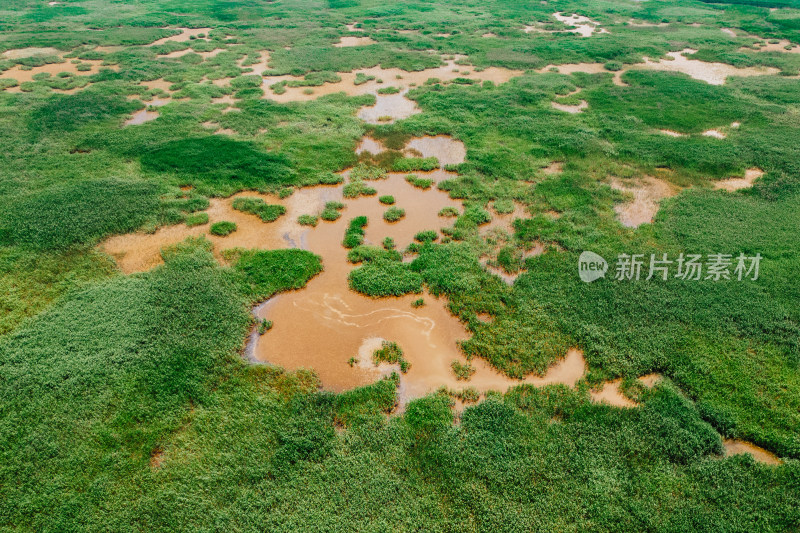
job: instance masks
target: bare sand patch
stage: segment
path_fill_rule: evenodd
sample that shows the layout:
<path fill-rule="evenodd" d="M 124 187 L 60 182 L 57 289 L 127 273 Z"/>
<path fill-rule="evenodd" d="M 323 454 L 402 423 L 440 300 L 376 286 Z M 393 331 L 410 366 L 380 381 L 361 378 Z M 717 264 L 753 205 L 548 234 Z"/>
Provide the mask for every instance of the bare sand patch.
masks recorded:
<path fill-rule="evenodd" d="M 736 33 L 733 29 L 729 28 L 721 28 L 721 32 L 731 37 L 737 37 Z"/>
<path fill-rule="evenodd" d="M 414 102 L 405 97 L 411 85 L 421 86 L 429 79 L 435 78 L 445 82 L 460 77 L 464 77 L 481 81 L 491 81 L 497 84 L 505 83 L 512 78 L 522 75 L 523 71 L 492 67 L 479 72 L 462 73 L 456 63 L 464 56 L 454 56 L 441 66 L 420 71 L 410 72 L 395 68 L 385 69 L 378 67 L 338 73 L 342 81 L 331 83 L 327 83 L 313 88 L 313 94 L 306 94 L 303 87 L 286 87 L 282 94 L 276 94 L 270 87 L 278 82 L 295 80 L 299 81 L 304 78 L 287 75 L 264 77 L 265 97 L 282 103 L 294 101 L 310 101 L 325 95 L 343 92 L 350 96 L 373 94 L 378 101 L 376 110 L 366 111 L 362 108 L 365 116 L 375 123 L 380 123 L 377 119 L 383 116 L 394 120 L 407 117 L 419 111 Z M 389 81 L 395 84 L 402 82 L 401 93 L 378 95 L 376 90 L 389 85 Z M 355 80 L 358 74 L 374 78 L 356 86 Z M 379 79 L 388 83 L 378 83 Z"/>
<path fill-rule="evenodd" d="M 350 47 L 371 45 L 377 43 L 370 37 L 366 36 L 362 37 L 350 36 L 342 36 L 339 42 L 332 45 L 335 47 Z"/>
<path fill-rule="evenodd" d="M 672 60 L 663 60 L 655 62 L 645 57 L 645 63 L 638 68 L 683 73 L 695 79 L 714 85 L 722 85 L 730 75 L 744 77 L 777 74 L 781 70 L 771 67 L 756 67 L 738 68 L 725 63 L 707 62 L 687 58 L 684 54 L 693 54 L 697 50 L 685 49 L 679 52 L 670 52 L 666 55 Z"/>
<path fill-rule="evenodd" d="M 174 29 L 181 30 L 181 33 L 176 35 L 159 39 L 150 44 L 150 46 L 155 46 L 164 44 L 169 41 L 180 42 L 184 42 L 188 41 L 193 37 L 203 34 L 208 34 L 213 28 L 164 28 L 167 29 Z"/>
<path fill-rule="evenodd" d="M 646 388 L 651 388 L 664 378 L 662 375 L 657 373 L 652 373 L 639 377 L 638 379 Z"/>
<path fill-rule="evenodd" d="M 114 65 L 103 65 L 103 60 L 81 60 L 79 64 L 69 61 L 62 63 L 52 63 L 34 67 L 29 70 L 23 70 L 20 65 L 16 65 L 9 69 L 0 73 L 0 79 L 14 79 L 20 83 L 34 81 L 34 75 L 45 73 L 55 76 L 63 72 L 81 76 L 86 76 L 98 73 L 103 68 L 118 70 L 118 66 Z M 78 64 L 89 65 L 91 69 L 83 71 L 78 70 Z"/>
<path fill-rule="evenodd" d="M 731 178 L 719 181 L 714 184 L 714 189 L 720 189 L 732 192 L 743 189 L 752 187 L 754 182 L 759 178 L 764 175 L 764 171 L 758 168 L 746 169 L 744 178 Z"/>
<path fill-rule="evenodd" d="M 563 167 L 564 163 L 560 161 L 554 161 L 547 166 L 540 169 L 540 172 L 546 175 L 551 175 L 558 174 L 563 172 Z"/>
<path fill-rule="evenodd" d="M 627 397 L 623 394 L 620 388 L 621 384 L 621 379 L 616 380 L 604 383 L 602 389 L 590 392 L 592 400 L 597 403 L 605 403 L 612 406 L 626 408 L 636 407 L 638 404 Z"/>
<path fill-rule="evenodd" d="M 352 23 L 354 24 L 346 24 L 346 29 L 347 27 L 348 31 L 355 32 L 359 32 L 364 31 L 363 29 L 359 28 L 356 27 L 356 23 Z"/>
<path fill-rule="evenodd" d="M 738 440 L 724 439 L 723 443 L 725 450 L 725 457 L 741 454 L 749 454 L 758 462 L 770 465 L 778 465 L 782 464 L 782 460 L 774 454 L 764 449 L 746 441 Z"/>
<path fill-rule="evenodd" d="M 614 206 L 621 224 L 627 227 L 637 227 L 644 223 L 651 223 L 659 208 L 660 200 L 676 195 L 677 191 L 673 186 L 666 182 L 650 176 L 646 176 L 636 181 L 628 180 L 624 181 L 614 177 L 610 182 L 612 188 L 632 194 L 633 200 Z"/>
<path fill-rule="evenodd" d="M 661 134 L 677 138 L 685 137 L 688 135 L 673 130 L 663 129 L 659 130 L 658 130 Z"/>
<path fill-rule="evenodd" d="M 489 32 L 482 34 L 483 39 L 484 38 L 496 38 L 497 36 L 498 35 L 492 32 Z"/>
<path fill-rule="evenodd" d="M 13 49 L 3 52 L 3 57 L 10 59 L 20 59 L 38 56 L 57 56 L 61 57 L 62 53 L 60 50 L 52 47 L 26 47 L 28 48 Z"/>
<path fill-rule="evenodd" d="M 599 27 L 599 23 L 587 17 L 575 14 L 570 15 L 566 15 L 562 12 L 553 13 L 554 18 L 568 26 L 574 27 L 568 31 L 579 34 L 583 37 L 589 37 L 595 33 L 608 33 L 608 31 Z"/>
<path fill-rule="evenodd" d="M 752 48 L 743 47 L 739 50 L 741 51 L 775 52 L 784 53 L 800 53 L 800 45 L 791 42 L 785 39 L 774 42 L 765 42 L 755 43 Z"/>
<path fill-rule="evenodd" d="M 702 133 L 703 136 L 710 137 L 718 139 L 726 139 L 727 135 L 719 130 L 713 129 L 709 129 L 711 130 L 707 130 Z"/>
<path fill-rule="evenodd" d="M 148 102 L 146 107 L 134 113 L 131 118 L 125 121 L 123 125 L 126 126 L 138 125 L 157 119 L 159 115 L 158 111 L 150 110 L 150 107 L 160 107 L 169 103 L 170 103 L 171 99 L 153 99 L 152 101 Z"/>
<path fill-rule="evenodd" d="M 551 102 L 551 106 L 555 109 L 566 113 L 575 114 L 583 112 L 584 110 L 588 108 L 588 104 L 585 100 L 581 100 L 578 105 L 569 105 L 561 104 L 557 102 Z"/>

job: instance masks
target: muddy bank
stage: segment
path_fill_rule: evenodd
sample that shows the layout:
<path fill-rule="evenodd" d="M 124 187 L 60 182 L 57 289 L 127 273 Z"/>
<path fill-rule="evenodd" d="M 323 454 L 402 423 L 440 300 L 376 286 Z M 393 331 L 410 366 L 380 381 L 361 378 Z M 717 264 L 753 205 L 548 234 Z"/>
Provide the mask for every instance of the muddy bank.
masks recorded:
<path fill-rule="evenodd" d="M 764 171 L 758 168 L 752 168 L 746 170 L 743 178 L 731 178 L 719 181 L 714 184 L 714 189 L 720 189 L 732 192 L 743 189 L 752 187 L 754 182 L 756 180 L 764 175 Z"/>
<path fill-rule="evenodd" d="M 774 454 L 749 442 L 738 440 L 724 439 L 723 442 L 726 457 L 741 454 L 749 454 L 758 462 L 770 465 L 778 465 L 782 464 L 782 460 Z"/>
<path fill-rule="evenodd" d="M 622 225 L 634 228 L 644 223 L 651 223 L 659 208 L 661 200 L 675 195 L 679 191 L 673 186 L 666 182 L 650 176 L 646 176 L 639 180 L 621 180 L 613 177 L 610 183 L 612 188 L 631 194 L 633 199 L 623 203 L 615 205 L 614 208 Z"/>

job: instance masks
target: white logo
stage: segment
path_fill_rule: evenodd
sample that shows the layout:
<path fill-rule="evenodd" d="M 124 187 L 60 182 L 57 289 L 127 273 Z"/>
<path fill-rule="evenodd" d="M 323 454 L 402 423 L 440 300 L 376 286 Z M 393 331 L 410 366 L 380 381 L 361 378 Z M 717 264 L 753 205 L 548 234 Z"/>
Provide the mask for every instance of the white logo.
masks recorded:
<path fill-rule="evenodd" d="M 608 264 L 604 258 L 594 252 L 588 251 L 583 251 L 579 258 L 579 275 L 581 280 L 588 283 L 592 282 L 602 277 L 604 277 L 608 269 Z"/>

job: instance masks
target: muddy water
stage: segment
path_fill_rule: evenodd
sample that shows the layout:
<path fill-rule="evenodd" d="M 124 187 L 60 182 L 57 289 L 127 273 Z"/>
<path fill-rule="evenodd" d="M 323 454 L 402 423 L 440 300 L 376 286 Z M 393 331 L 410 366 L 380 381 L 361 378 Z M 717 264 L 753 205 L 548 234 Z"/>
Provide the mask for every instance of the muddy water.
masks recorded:
<path fill-rule="evenodd" d="M 369 153 L 373 155 L 377 155 L 384 152 L 386 149 L 381 142 L 371 138 L 372 137 L 364 136 L 360 142 L 355 151 L 356 154 L 359 155 L 363 153 Z"/>
<path fill-rule="evenodd" d="M 617 407 L 629 408 L 636 407 L 638 404 L 625 396 L 621 391 L 620 387 L 621 383 L 621 379 L 616 380 L 604 383 L 602 389 L 590 393 L 592 400 L 597 403 L 605 403 Z"/>
<path fill-rule="evenodd" d="M 725 450 L 725 456 L 728 457 L 739 454 L 749 454 L 758 462 L 770 465 L 779 465 L 783 463 L 777 456 L 770 452 L 751 443 L 745 441 L 737 440 L 724 439 L 723 443 Z"/>
<path fill-rule="evenodd" d="M 654 62 L 645 57 L 645 64 L 639 68 L 684 73 L 695 79 L 715 85 L 723 85 L 728 76 L 739 76 L 744 77 L 777 74 L 779 69 L 768 67 L 758 67 L 738 68 L 728 64 L 720 63 L 711 63 L 687 58 L 682 54 L 691 54 L 697 51 L 690 49 L 685 49 L 679 52 L 670 52 L 666 55 L 673 59 Z"/>
<path fill-rule="evenodd" d="M 448 165 L 458 164 L 464 162 L 466 155 L 466 148 L 462 142 L 453 139 L 449 136 L 445 135 L 438 135 L 436 136 L 426 136 L 411 139 L 406 146 L 406 150 L 416 154 L 420 157 L 437 157 L 440 163 L 441 167 Z"/>
<path fill-rule="evenodd" d="M 85 71 L 81 71 L 77 70 L 77 65 L 69 61 L 62 63 L 53 63 L 35 67 L 30 70 L 23 70 L 17 65 L 1 73 L 0 78 L 5 79 L 13 79 L 20 83 L 32 81 L 34 76 L 38 74 L 45 73 L 55 76 L 60 73 L 65 72 L 80 76 L 86 76 L 95 74 L 103 68 L 118 70 L 118 66 L 114 65 L 102 65 L 103 60 L 81 60 L 81 63 L 90 65 L 92 69 Z"/>
<path fill-rule="evenodd" d="M 739 50 L 741 51 L 751 51 L 754 49 L 760 52 L 769 52 L 792 53 L 800 53 L 800 45 L 797 45 L 787 40 L 781 40 L 776 43 L 769 43 L 755 44 L 753 49 L 751 49 L 744 47 Z"/>
<path fill-rule="evenodd" d="M 734 191 L 747 188 L 752 187 L 754 181 L 764 175 L 764 171 L 758 168 L 746 169 L 744 178 L 731 178 L 719 181 L 714 184 L 714 188 L 729 191 Z"/>
<path fill-rule="evenodd" d="M 286 80 L 299 80 L 303 78 L 288 76 L 264 76 L 265 97 L 282 103 L 294 101 L 310 101 L 324 95 L 343 92 L 351 96 L 369 94 L 374 94 L 379 101 L 378 106 L 383 109 L 369 114 L 376 118 L 380 116 L 398 116 L 407 114 L 417 105 L 403 96 L 412 84 L 421 85 L 431 78 L 437 78 L 443 81 L 449 81 L 461 76 L 482 81 L 492 81 L 498 84 L 504 83 L 514 77 L 522 75 L 522 71 L 491 67 L 479 72 L 464 73 L 465 68 L 454 63 L 464 56 L 455 56 L 442 66 L 411 73 L 400 69 L 385 69 L 376 67 L 337 74 L 341 77 L 341 82 L 327 83 L 318 87 L 311 87 L 312 94 L 305 94 L 305 87 L 287 87 L 284 94 L 275 94 L 269 87 L 275 83 Z M 377 95 L 378 88 L 393 86 L 401 88 L 401 93 L 390 95 Z M 355 85 L 354 80 L 358 72 L 376 78 L 360 85 Z M 377 83 L 380 79 L 384 83 Z M 398 107 L 393 109 L 393 105 Z"/>
<path fill-rule="evenodd" d="M 469 381 L 458 381 L 451 368 L 452 361 L 467 362 L 458 347 L 458 340 L 469 338 L 469 332 L 448 310 L 445 300 L 426 294 L 374 299 L 349 290 L 347 278 L 354 265 L 347 262 L 347 250 L 340 245 L 346 226 L 354 216 L 367 215 L 366 243 L 379 245 L 385 237 L 392 237 L 400 250 L 411 243 L 416 232 L 429 229 L 436 230 L 453 222 L 437 216 L 442 207 L 462 208 L 461 204 L 435 188 L 425 191 L 413 187 L 406 182 L 404 173 L 390 173 L 386 179 L 369 182 L 379 194 L 350 200 L 342 199 L 342 186 L 303 188 L 283 201 L 271 196 L 243 193 L 234 196 L 259 196 L 269 203 L 281 203 L 288 212 L 274 223 L 264 223 L 255 216 L 232 210 L 232 198 L 212 200 L 208 212 L 210 223 L 192 228 L 181 225 L 162 228 L 154 233 L 117 236 L 104 241 L 103 250 L 115 257 L 123 272 L 144 271 L 159 264 L 161 247 L 182 242 L 186 237 L 205 235 L 213 243 L 215 255 L 220 259 L 222 250 L 236 247 L 270 249 L 297 247 L 309 250 L 321 256 L 325 270 L 309 282 L 307 288 L 279 295 L 256 308 L 256 316 L 273 321 L 274 327 L 262 336 L 252 335 L 246 354 L 253 360 L 274 363 L 289 369 L 314 368 L 326 389 L 339 391 L 370 383 L 394 369 L 389 365 L 373 366 L 371 355 L 383 340 L 398 342 L 411 366 L 409 372 L 402 375 L 400 391 L 401 404 L 445 385 L 454 390 L 471 387 L 481 391 L 506 389 L 522 382 L 504 377 L 482 360 L 471 361 L 477 372 Z M 536 385 L 563 383 L 571 387 L 585 375 L 586 367 L 582 353 L 571 349 L 564 359 L 555 365 L 542 377 L 530 377 L 523 382 Z M 320 221 L 316 228 L 301 226 L 296 222 L 298 215 L 319 213 L 327 201 L 341 201 L 346 205 L 341 218 L 334 222 Z M 395 223 L 387 223 L 381 218 L 387 207 L 378 202 L 378 195 L 392 194 L 397 206 L 406 210 L 406 217 Z M 237 223 L 237 230 L 226 238 L 207 235 L 209 224 L 221 220 Z M 425 174 L 443 180 L 455 175 L 442 170 Z M 433 136 L 429 142 L 454 150 L 454 145 Z M 445 150 L 441 159 L 460 162 Z M 410 304 L 422 297 L 426 305 L 415 308 Z"/>
<path fill-rule="evenodd" d="M 612 188 L 633 194 L 633 200 L 625 203 L 615 205 L 614 209 L 617 213 L 621 224 L 627 227 L 637 227 L 641 224 L 651 222 L 658 210 L 660 201 L 677 193 L 676 189 L 668 183 L 650 176 L 646 176 L 637 182 L 624 182 L 616 178 L 611 179 Z"/>
<path fill-rule="evenodd" d="M 404 119 L 421 112 L 421 110 L 414 101 L 407 98 L 408 89 L 402 89 L 400 93 L 384 95 L 375 93 L 376 103 L 374 106 L 367 106 L 360 109 L 357 116 L 362 120 L 371 124 L 392 123 L 397 120 Z"/>
<path fill-rule="evenodd" d="M 153 111 L 149 110 L 149 106 L 156 107 L 160 107 L 167 104 L 172 100 L 168 99 L 154 99 L 151 101 L 146 103 L 148 106 L 134 113 L 131 118 L 124 122 L 124 126 L 138 125 L 157 119 L 159 115 L 158 111 Z"/>
<path fill-rule="evenodd" d="M 196 36 L 200 34 L 208 34 L 213 28 L 196 28 L 192 29 L 188 28 L 174 28 L 182 31 L 181 33 L 176 35 L 156 40 L 149 46 L 154 46 L 163 44 L 169 41 L 180 42 L 184 42 L 189 41 L 192 36 Z"/>

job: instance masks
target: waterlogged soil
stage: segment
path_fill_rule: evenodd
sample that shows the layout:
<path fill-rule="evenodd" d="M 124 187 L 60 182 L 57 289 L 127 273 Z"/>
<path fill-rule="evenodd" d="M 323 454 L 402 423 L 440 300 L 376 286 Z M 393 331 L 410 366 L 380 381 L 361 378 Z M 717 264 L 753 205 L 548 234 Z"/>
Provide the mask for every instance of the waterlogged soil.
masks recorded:
<path fill-rule="evenodd" d="M 16 65 L 9 69 L 0 73 L 0 79 L 13 79 L 20 83 L 34 81 L 33 77 L 39 74 L 46 73 L 54 77 L 63 72 L 69 73 L 78 76 L 87 76 L 98 73 L 103 68 L 118 70 L 117 65 L 103 65 L 103 60 L 81 60 L 81 64 L 85 64 L 91 66 L 90 70 L 78 71 L 78 64 L 72 63 L 70 59 L 62 63 L 52 63 L 34 67 L 29 70 L 22 70 L 20 65 Z"/>
<path fill-rule="evenodd" d="M 600 390 L 590 392 L 592 400 L 597 403 L 604 403 L 616 407 L 629 408 L 636 407 L 638 404 L 624 395 L 620 389 L 621 383 L 621 379 L 617 379 L 617 380 L 606 382 Z"/>
<path fill-rule="evenodd" d="M 779 465 L 783 463 L 777 456 L 772 453 L 749 442 L 738 440 L 724 439 L 723 443 L 725 450 L 725 457 L 741 454 L 749 454 L 758 462 L 770 465 Z"/>
<path fill-rule="evenodd" d="M 463 163 L 466 156 L 466 149 L 463 143 L 446 135 L 438 135 L 436 136 L 428 136 L 413 138 L 406 144 L 406 151 L 418 157 L 437 157 L 441 167 Z"/>
<path fill-rule="evenodd" d="M 568 26 L 574 28 L 567 31 L 579 34 L 583 37 L 589 37 L 596 33 L 600 34 L 604 33 L 608 33 L 608 31 L 599 27 L 598 23 L 584 16 L 576 15 L 578 14 L 566 15 L 562 12 L 558 12 L 553 15 L 554 18 Z"/>
<path fill-rule="evenodd" d="M 390 173 L 387 178 L 368 182 L 377 195 L 344 200 L 341 186 L 324 186 L 301 189 L 286 199 L 246 192 L 224 199 L 212 199 L 208 211 L 209 223 L 190 228 L 184 225 L 164 227 L 151 234 L 139 233 L 112 237 L 103 243 L 102 249 L 114 257 L 122 272 L 131 273 L 150 269 L 161 263 L 161 249 L 190 237 L 206 236 L 212 243 L 216 257 L 222 262 L 222 251 L 231 248 L 264 249 L 303 248 L 321 256 L 324 270 L 303 289 L 278 295 L 255 309 L 257 317 L 273 321 L 273 328 L 262 336 L 253 334 L 246 351 L 252 360 L 273 363 L 289 369 L 312 368 L 319 374 L 324 388 L 339 391 L 370 383 L 396 369 L 391 365 L 374 366 L 371 355 L 383 339 L 398 343 L 411 365 L 409 371 L 402 375 L 400 391 L 401 403 L 428 393 L 444 385 L 454 390 L 473 387 L 479 391 L 504 390 L 521 382 L 500 374 L 483 360 L 471 361 L 477 371 L 469 381 L 458 381 L 451 367 L 453 361 L 467 363 L 457 343 L 470 335 L 461 322 L 449 312 L 446 301 L 425 293 L 394 298 L 370 298 L 348 289 L 348 274 L 355 266 L 347 261 L 347 250 L 340 244 L 350 219 L 362 215 L 368 216 L 365 244 L 379 245 L 385 237 L 391 237 L 399 250 L 405 249 L 420 230 L 438 230 L 452 222 L 437 215 L 444 206 L 462 210 L 462 204 L 435 188 L 426 191 L 413 187 L 405 181 L 405 173 Z M 561 383 L 572 386 L 585 375 L 586 367 L 582 354 L 572 349 L 562 361 L 554 365 L 544 376 L 527 378 L 524 382 L 538 385 Z M 264 223 L 258 217 L 234 210 L 231 206 L 233 199 L 242 196 L 258 196 L 268 203 L 285 205 L 287 213 L 273 223 Z M 457 156 L 464 147 L 459 142 L 436 137 L 419 139 L 415 149 L 425 150 L 438 145 L 444 151 L 433 155 L 454 163 L 462 162 Z M 347 206 L 335 222 L 320 221 L 317 227 L 300 226 L 296 219 L 303 214 L 319 214 L 327 201 L 341 201 Z M 398 222 L 388 223 L 382 219 L 387 207 L 378 201 L 380 195 L 392 195 L 407 215 Z M 237 230 L 225 237 L 208 235 L 209 224 L 226 219 L 237 224 Z M 439 181 L 455 175 L 442 169 L 421 174 Z M 422 297 L 426 304 L 417 308 L 410 304 Z M 513 215 L 499 218 L 504 225 Z"/>
<path fill-rule="evenodd" d="M 627 227 L 637 227 L 642 224 L 652 222 L 658 210 L 661 200 L 675 195 L 678 191 L 673 186 L 666 182 L 650 176 L 634 181 L 628 180 L 624 181 L 613 177 L 610 183 L 612 188 L 632 194 L 632 200 L 614 206 L 621 224 Z"/>
<path fill-rule="evenodd" d="M 758 168 L 752 168 L 746 170 L 743 178 L 731 178 L 719 181 L 714 184 L 714 189 L 720 189 L 732 192 L 742 189 L 750 188 L 757 179 L 764 175 L 764 171 Z"/>
<path fill-rule="evenodd" d="M 150 44 L 153 46 L 161 45 L 169 41 L 180 42 L 185 42 L 190 40 L 192 36 L 196 37 L 201 34 L 207 35 L 213 28 L 174 28 L 182 31 L 181 33 L 176 35 L 159 39 Z"/>
<path fill-rule="evenodd" d="M 442 66 L 415 72 L 405 71 L 397 68 L 385 69 L 378 67 L 338 73 L 341 81 L 333 83 L 326 83 L 317 87 L 310 87 L 311 93 L 306 93 L 307 87 L 287 87 L 283 94 L 275 94 L 270 87 L 277 82 L 303 79 L 287 75 L 264 77 L 265 97 L 282 103 L 296 101 L 309 101 L 328 94 L 343 92 L 350 96 L 369 94 L 375 95 L 377 100 L 376 109 L 366 114 L 376 120 L 380 117 L 405 118 L 419 111 L 414 102 L 406 98 L 405 94 L 413 84 L 419 86 L 425 83 L 428 79 L 437 78 L 443 81 L 449 81 L 459 77 L 464 77 L 481 81 L 491 81 L 497 84 L 505 83 L 512 78 L 521 75 L 524 71 L 493 67 L 477 72 L 467 67 L 456 65 L 456 61 L 464 56 L 454 56 Z M 393 86 L 402 91 L 394 94 L 380 95 L 376 94 L 378 89 Z M 359 85 L 354 84 L 356 76 L 360 73 L 375 78 Z"/>
<path fill-rule="evenodd" d="M 688 58 L 683 54 L 693 54 L 697 50 L 685 49 L 679 52 L 670 52 L 666 55 L 672 60 L 666 59 L 655 62 L 645 57 L 645 63 L 637 68 L 684 73 L 695 79 L 714 85 L 723 85 L 729 76 L 735 76 L 744 77 L 777 74 L 780 69 L 769 67 L 756 67 L 738 68 L 728 64 L 705 62 Z"/>

